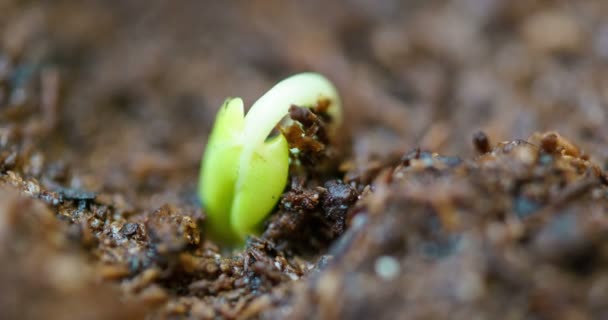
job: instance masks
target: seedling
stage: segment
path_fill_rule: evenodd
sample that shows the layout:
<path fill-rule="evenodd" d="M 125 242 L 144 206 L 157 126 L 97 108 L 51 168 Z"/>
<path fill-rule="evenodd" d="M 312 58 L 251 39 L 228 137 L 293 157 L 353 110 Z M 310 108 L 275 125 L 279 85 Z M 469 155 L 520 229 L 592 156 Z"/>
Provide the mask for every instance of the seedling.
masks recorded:
<path fill-rule="evenodd" d="M 302 73 L 290 77 L 278 83 L 254 103 L 248 113 L 244 117 L 244 104 L 241 98 L 228 98 L 218 112 L 215 124 L 209 138 L 205 154 L 203 158 L 199 183 L 199 196 L 206 210 L 208 231 L 212 237 L 228 244 L 242 243 L 248 234 L 256 234 L 264 219 L 271 211 L 278 201 L 286 185 L 289 171 L 289 149 L 287 139 L 281 134 L 269 136 L 278 125 L 290 123 L 290 119 L 286 118 L 291 105 L 311 108 L 321 101 L 329 101 L 330 105 L 327 111 L 332 119 L 332 125 L 335 129 L 341 121 L 341 103 L 335 87 L 324 77 L 315 73 Z"/>

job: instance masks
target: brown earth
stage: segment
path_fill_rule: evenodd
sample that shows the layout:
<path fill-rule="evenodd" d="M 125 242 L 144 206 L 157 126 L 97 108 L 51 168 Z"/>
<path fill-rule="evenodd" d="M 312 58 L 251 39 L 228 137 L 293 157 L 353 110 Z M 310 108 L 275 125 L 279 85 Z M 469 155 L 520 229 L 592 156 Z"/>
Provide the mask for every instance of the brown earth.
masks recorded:
<path fill-rule="evenodd" d="M 506 0 L 402 1 L 194 1 L 32 1 L 0 0 L 0 262 L 0 319 L 217 319 L 434 319 L 599 319 L 608 317 L 608 41 L 608 4 L 604 1 L 510 1 Z M 327 152 L 329 161 L 318 167 L 319 155 L 304 159 L 305 168 L 294 169 L 283 197 L 259 236 L 250 238 L 244 249 L 224 250 L 205 235 L 205 215 L 196 196 L 199 162 L 217 110 L 226 96 L 242 96 L 248 105 L 279 79 L 304 70 L 318 71 L 335 82 L 343 99 L 345 120 L 339 139 L 327 145 L 304 139 L 291 142 Z M 312 116 L 294 109 L 291 116 L 305 122 Z"/>

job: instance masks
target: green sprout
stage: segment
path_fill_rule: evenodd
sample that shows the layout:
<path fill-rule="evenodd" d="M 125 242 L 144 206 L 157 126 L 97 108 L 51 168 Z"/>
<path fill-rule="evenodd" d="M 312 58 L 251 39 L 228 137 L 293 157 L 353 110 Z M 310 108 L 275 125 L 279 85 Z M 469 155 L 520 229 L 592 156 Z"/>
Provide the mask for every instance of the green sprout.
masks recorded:
<path fill-rule="evenodd" d="M 287 183 L 289 170 L 289 149 L 287 139 L 281 134 L 270 136 L 274 129 L 281 124 L 289 124 L 291 120 L 287 116 L 291 105 L 312 108 L 322 101 L 329 101 L 330 105 L 327 111 L 332 120 L 333 129 L 341 122 L 341 104 L 335 87 L 324 77 L 315 73 L 302 73 L 290 77 L 278 83 L 254 103 L 245 117 L 243 100 L 239 98 L 228 98 L 218 112 L 213 130 L 210 135 L 201 166 L 199 185 L 199 197 L 206 210 L 208 231 L 212 237 L 228 244 L 242 243 L 249 234 L 256 234 L 265 218 L 272 210 L 278 201 Z"/>

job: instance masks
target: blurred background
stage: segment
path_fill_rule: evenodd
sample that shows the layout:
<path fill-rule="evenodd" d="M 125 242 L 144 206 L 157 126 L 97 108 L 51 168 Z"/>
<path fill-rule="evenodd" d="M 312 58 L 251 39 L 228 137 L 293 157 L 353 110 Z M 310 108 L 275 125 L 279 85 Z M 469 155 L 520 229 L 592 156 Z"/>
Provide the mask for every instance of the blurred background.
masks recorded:
<path fill-rule="evenodd" d="M 248 106 L 275 82 L 298 71 L 312 70 L 324 74 L 336 83 L 343 98 L 347 120 L 344 130 L 347 146 L 359 159 L 395 152 L 404 152 L 418 145 L 436 152 L 463 156 L 472 155 L 471 134 L 483 129 L 493 141 L 524 139 L 536 131 L 555 130 L 582 146 L 600 163 L 608 158 L 607 130 L 608 68 L 608 4 L 604 1 L 575 1 L 428 0 L 258 1 L 49 1 L 0 1 L 0 79 L 5 121 L 10 109 L 21 108 L 33 99 L 24 88 L 39 85 L 39 81 L 27 78 L 37 69 L 49 69 L 58 76 L 60 88 L 56 126 L 44 144 L 49 153 L 72 163 L 79 170 L 95 177 L 82 182 L 92 189 L 119 189 L 136 181 L 149 190 L 193 190 L 200 157 L 216 111 L 226 96 L 242 96 Z"/>

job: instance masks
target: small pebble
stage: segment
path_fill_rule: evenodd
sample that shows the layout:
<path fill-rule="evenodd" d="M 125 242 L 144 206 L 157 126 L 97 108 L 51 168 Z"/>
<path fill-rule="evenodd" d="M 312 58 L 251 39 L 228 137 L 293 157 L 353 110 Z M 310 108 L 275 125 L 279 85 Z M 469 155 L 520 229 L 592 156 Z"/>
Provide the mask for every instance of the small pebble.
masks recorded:
<path fill-rule="evenodd" d="M 398 277 L 400 270 L 400 265 L 398 261 L 394 258 L 390 256 L 382 256 L 375 260 L 374 268 L 377 275 L 381 278 L 385 280 L 392 280 Z"/>

